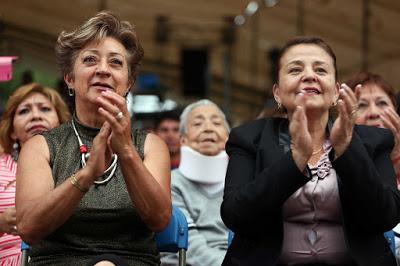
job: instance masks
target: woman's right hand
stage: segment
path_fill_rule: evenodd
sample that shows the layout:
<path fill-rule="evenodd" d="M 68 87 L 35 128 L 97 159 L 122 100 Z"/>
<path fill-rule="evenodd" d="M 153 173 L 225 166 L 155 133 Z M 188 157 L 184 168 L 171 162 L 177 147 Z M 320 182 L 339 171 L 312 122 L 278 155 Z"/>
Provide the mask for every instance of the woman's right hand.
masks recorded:
<path fill-rule="evenodd" d="M 94 180 L 103 175 L 104 171 L 110 166 L 112 153 L 109 144 L 109 140 L 111 133 L 111 129 L 110 125 L 105 121 L 96 137 L 94 138 L 91 150 L 90 151 L 90 156 L 84 169 Z"/>
<path fill-rule="evenodd" d="M 13 235 L 17 235 L 18 233 L 16 227 L 16 211 L 15 207 L 11 207 L 11 208 L 4 209 L 6 210 L 1 214 L 0 215 L 0 232 L 2 232 Z"/>
<path fill-rule="evenodd" d="M 313 148 L 312 139 L 310 132 L 309 134 L 308 126 L 307 117 L 305 113 L 306 112 L 304 104 L 304 93 L 299 93 L 296 100 L 297 104 L 296 108 L 291 117 L 289 124 L 289 131 L 291 138 L 291 145 L 292 155 L 295 162 L 300 171 L 304 171 L 311 156 Z"/>

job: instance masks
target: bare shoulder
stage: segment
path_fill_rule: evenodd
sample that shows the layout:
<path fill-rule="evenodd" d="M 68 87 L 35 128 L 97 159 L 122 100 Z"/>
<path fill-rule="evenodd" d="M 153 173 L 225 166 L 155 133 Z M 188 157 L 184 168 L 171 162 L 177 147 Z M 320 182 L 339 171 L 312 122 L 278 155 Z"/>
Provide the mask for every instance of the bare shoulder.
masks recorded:
<path fill-rule="evenodd" d="M 160 137 L 153 133 L 148 133 L 146 138 L 144 148 L 144 152 L 145 156 L 149 154 L 150 153 L 156 152 L 160 154 L 161 153 L 167 153 L 168 155 L 168 149 L 165 143 Z"/>
<path fill-rule="evenodd" d="M 23 145 L 18 159 L 17 176 L 17 186 L 16 201 L 21 207 L 21 199 L 27 200 L 36 198 L 54 189 L 54 182 L 49 162 L 49 151 L 47 143 L 44 137 L 40 135 L 38 135 L 31 138 Z"/>
<path fill-rule="evenodd" d="M 21 149 L 20 156 L 20 158 L 25 158 L 26 156 L 30 157 L 31 156 L 40 156 L 42 160 L 43 159 L 49 160 L 50 154 L 49 156 L 49 151 L 47 143 L 45 139 L 42 135 L 36 135 L 25 142 Z"/>

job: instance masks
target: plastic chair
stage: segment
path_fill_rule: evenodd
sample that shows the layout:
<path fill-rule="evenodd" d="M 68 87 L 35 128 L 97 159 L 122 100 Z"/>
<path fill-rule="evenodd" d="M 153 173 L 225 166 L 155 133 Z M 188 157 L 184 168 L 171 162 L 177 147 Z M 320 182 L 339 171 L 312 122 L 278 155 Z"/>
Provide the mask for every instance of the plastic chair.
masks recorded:
<path fill-rule="evenodd" d="M 21 253 L 22 251 L 21 260 L 21 266 L 26 266 L 28 262 L 28 252 L 30 248 L 28 244 L 27 244 L 23 241 L 22 240 L 21 247 Z"/>
<path fill-rule="evenodd" d="M 156 234 L 157 249 L 161 252 L 172 252 L 174 253 L 179 252 L 179 266 L 183 266 L 186 265 L 186 252 L 188 248 L 188 226 L 186 218 L 182 212 L 178 207 L 172 206 L 172 213 L 171 218 L 167 226 L 163 231 Z"/>
<path fill-rule="evenodd" d="M 234 235 L 233 231 L 229 230 L 228 233 L 228 241 L 227 239 L 228 243 L 228 248 L 230 246 L 233 239 Z"/>
<path fill-rule="evenodd" d="M 395 234 L 393 230 L 389 230 L 391 231 L 388 231 L 384 233 L 384 237 L 385 237 L 389 245 L 391 250 L 394 253 L 392 254 L 396 254 L 395 248 L 396 250 L 395 243 Z"/>
<path fill-rule="evenodd" d="M 179 266 L 186 266 L 186 252 L 188 248 L 188 226 L 186 218 L 182 212 L 178 207 L 172 206 L 172 212 L 170 220 L 166 228 L 162 231 L 156 234 L 156 239 L 157 247 L 160 252 L 172 252 L 174 253 L 179 252 Z M 22 253 L 21 260 L 21 266 L 26 266 L 28 261 L 28 255 L 29 245 L 22 241 L 21 248 Z"/>

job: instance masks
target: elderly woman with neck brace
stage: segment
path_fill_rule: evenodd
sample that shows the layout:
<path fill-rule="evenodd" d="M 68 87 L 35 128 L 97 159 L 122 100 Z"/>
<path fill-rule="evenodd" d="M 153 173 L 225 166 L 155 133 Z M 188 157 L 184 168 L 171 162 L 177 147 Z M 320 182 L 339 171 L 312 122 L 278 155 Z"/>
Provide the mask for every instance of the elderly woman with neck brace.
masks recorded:
<path fill-rule="evenodd" d="M 220 213 L 220 206 L 222 201 L 224 182 L 228 161 L 228 157 L 225 151 L 225 145 L 230 130 L 224 114 L 217 105 L 208 100 L 199 100 L 186 107 L 181 116 L 180 126 L 181 140 L 181 160 L 179 168 L 172 171 L 171 182 L 173 203 L 183 211 L 189 223 L 189 248 L 187 254 L 187 263 L 192 266 L 201 265 L 221 265 L 227 249 L 227 240 L 228 230 L 221 220 Z M 169 255 L 162 259 L 163 265 L 176 264 L 177 256 Z"/>

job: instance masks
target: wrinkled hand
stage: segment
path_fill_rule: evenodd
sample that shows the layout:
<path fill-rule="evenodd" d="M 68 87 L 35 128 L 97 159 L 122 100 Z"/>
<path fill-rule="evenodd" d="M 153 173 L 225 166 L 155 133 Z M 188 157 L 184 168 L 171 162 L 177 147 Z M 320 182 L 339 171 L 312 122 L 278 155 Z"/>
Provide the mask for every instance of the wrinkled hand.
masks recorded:
<path fill-rule="evenodd" d="M 312 144 L 312 138 L 309 132 L 308 128 L 308 124 L 304 102 L 304 93 L 298 93 L 296 100 L 296 108 L 291 117 L 289 124 L 289 131 L 291 138 L 291 145 L 292 155 L 295 162 L 298 168 L 302 171 L 305 169 L 306 165 L 312 154 L 313 147 Z"/>
<path fill-rule="evenodd" d="M 340 157 L 344 152 L 347 148 L 351 141 L 356 117 L 357 113 L 358 106 L 356 97 L 354 93 L 346 84 L 342 84 L 339 93 L 339 98 L 337 106 L 338 112 L 338 116 L 334 123 L 331 131 L 330 140 L 332 145 L 335 152 L 335 157 Z M 359 88 L 360 85 L 356 86 Z"/>
<path fill-rule="evenodd" d="M 111 134 L 111 129 L 109 124 L 106 121 L 101 128 L 100 131 L 94 139 L 90 153 L 90 156 L 86 166 L 86 170 L 90 172 L 90 176 L 95 179 L 100 176 L 103 175 L 104 171 L 108 168 L 111 162 L 111 157 L 112 153 L 107 143 L 108 140 Z"/>
<path fill-rule="evenodd" d="M 400 173 L 400 118 L 398 114 L 391 108 L 386 108 L 384 111 L 383 115 L 381 117 L 384 125 L 387 129 L 391 130 L 394 136 L 395 145 L 391 153 L 391 158 L 394 163 L 394 167 L 396 174 Z"/>
<path fill-rule="evenodd" d="M 398 114 L 391 108 L 386 108 L 384 111 L 383 115 L 381 117 L 384 125 L 387 129 L 391 130 L 394 136 L 395 144 L 394 148 L 393 149 L 392 155 L 396 155 L 393 157 L 397 157 L 400 156 L 400 118 Z"/>
<path fill-rule="evenodd" d="M 2 232 L 13 235 L 18 235 L 17 229 L 16 226 L 16 211 L 15 207 L 11 207 L 11 208 L 4 209 L 6 210 L 1 214 L 0 215 L 0 232 Z"/>
<path fill-rule="evenodd" d="M 118 155 L 124 154 L 127 149 L 131 149 L 133 145 L 131 137 L 131 122 L 129 113 L 127 109 L 126 103 L 126 99 L 118 94 L 114 92 L 110 91 L 105 91 L 97 100 L 100 106 L 98 112 L 104 117 L 111 127 L 111 134 L 108 143 L 113 151 Z"/>

